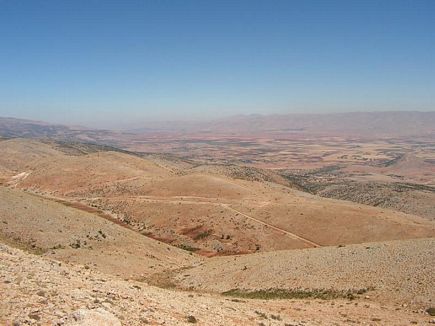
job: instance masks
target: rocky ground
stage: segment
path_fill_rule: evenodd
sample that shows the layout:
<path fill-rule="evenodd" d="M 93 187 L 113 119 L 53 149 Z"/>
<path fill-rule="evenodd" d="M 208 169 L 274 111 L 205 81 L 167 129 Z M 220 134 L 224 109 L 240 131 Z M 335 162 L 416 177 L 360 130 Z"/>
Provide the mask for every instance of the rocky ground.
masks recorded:
<path fill-rule="evenodd" d="M 94 271 L 78 265 L 75 266 L 26 253 L 0 244 L 0 324 L 5 325 L 140 325 L 148 324 L 157 325 L 179 325 L 184 324 L 215 325 L 345 325 L 353 324 L 370 325 L 395 325 L 426 324 L 433 321 L 427 313 L 417 310 L 413 311 L 407 308 L 397 309 L 371 302 L 353 301 L 341 299 L 334 300 L 261 300 L 239 299 L 214 295 L 156 288 L 140 282 L 126 281 Z"/>
<path fill-rule="evenodd" d="M 417 309 L 426 309 L 435 303 L 435 238 L 383 242 L 385 243 L 369 243 L 358 245 L 348 245 L 341 247 L 329 247 L 299 250 L 290 250 L 229 257 L 217 257 L 207 260 L 199 266 L 183 271 L 174 279 L 185 288 L 193 288 L 198 290 L 223 292 L 235 289 L 253 291 L 273 289 L 304 289 L 308 291 L 315 291 L 321 289 L 344 291 L 351 290 L 365 292 L 361 297 L 367 297 L 371 300 L 395 305 L 399 309 L 404 306 L 411 306 Z"/>

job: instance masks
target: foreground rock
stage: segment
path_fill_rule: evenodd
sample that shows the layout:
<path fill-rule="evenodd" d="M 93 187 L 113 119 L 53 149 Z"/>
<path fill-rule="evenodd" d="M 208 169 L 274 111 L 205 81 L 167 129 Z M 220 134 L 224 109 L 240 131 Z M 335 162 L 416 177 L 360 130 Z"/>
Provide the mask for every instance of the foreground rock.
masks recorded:
<path fill-rule="evenodd" d="M 65 322 L 62 320 L 57 323 L 67 326 L 93 326 L 97 325 L 114 326 L 121 326 L 121 322 L 112 314 L 103 309 L 99 308 L 94 310 L 84 309 L 80 309 L 76 311 L 70 316 L 66 318 Z"/>
<path fill-rule="evenodd" d="M 414 312 L 405 308 L 399 309 L 370 302 L 343 300 L 252 300 L 232 298 L 189 292 L 165 290 L 137 282 L 126 281 L 79 266 L 75 266 L 26 253 L 0 244 L 0 325 L 38 325 L 54 324 L 75 325 L 161 325 L 190 325 L 195 321 L 199 325 L 348 325 L 352 323 L 394 325 L 425 324 L 432 319 L 426 312 Z"/>

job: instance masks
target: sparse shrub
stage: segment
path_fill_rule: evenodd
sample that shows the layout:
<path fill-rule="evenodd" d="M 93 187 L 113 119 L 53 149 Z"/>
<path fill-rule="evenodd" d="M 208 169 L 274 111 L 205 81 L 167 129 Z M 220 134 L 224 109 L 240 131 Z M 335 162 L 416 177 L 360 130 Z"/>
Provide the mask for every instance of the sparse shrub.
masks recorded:
<path fill-rule="evenodd" d="M 272 314 L 270 315 L 271 319 L 281 321 L 282 320 L 280 316 L 281 315 L 274 315 Z"/>
<path fill-rule="evenodd" d="M 81 246 L 80 240 L 75 240 L 77 241 L 71 244 L 70 243 L 70 247 L 74 248 L 75 249 L 79 249 Z"/>
<path fill-rule="evenodd" d="M 190 323 L 197 323 L 197 319 L 192 315 L 188 315 L 190 316 L 187 316 L 187 322 Z"/>
<path fill-rule="evenodd" d="M 267 319 L 268 319 L 267 315 L 265 313 L 255 310 L 254 312 L 259 316 L 262 318 Z"/>
<path fill-rule="evenodd" d="M 56 245 L 51 248 L 52 249 L 54 250 L 59 249 L 64 249 L 65 247 L 63 245 L 59 244 Z"/>
<path fill-rule="evenodd" d="M 367 292 L 369 290 L 367 289 L 363 288 L 365 289 L 359 289 L 357 292 L 358 295 L 361 295 Z"/>
<path fill-rule="evenodd" d="M 194 252 L 198 250 L 199 250 L 199 248 L 191 247 L 190 245 L 184 244 L 180 244 L 176 246 L 179 248 L 187 251 Z"/>
<path fill-rule="evenodd" d="M 433 307 L 429 307 L 431 308 L 426 309 L 426 312 L 431 316 L 435 316 L 435 308 Z"/>
<path fill-rule="evenodd" d="M 194 239 L 194 240 L 198 240 L 203 239 L 211 235 L 212 234 L 212 230 L 209 230 L 202 232 L 195 236 Z"/>
<path fill-rule="evenodd" d="M 273 299 L 323 299 L 323 300 L 345 298 L 351 300 L 355 299 L 357 294 L 359 290 L 354 290 L 340 291 L 324 289 L 267 289 L 251 291 L 239 289 L 234 289 L 221 293 L 224 295 L 228 296 L 245 298 L 250 299 L 266 299 L 264 300 Z M 368 292 L 365 288 L 363 293 Z"/>

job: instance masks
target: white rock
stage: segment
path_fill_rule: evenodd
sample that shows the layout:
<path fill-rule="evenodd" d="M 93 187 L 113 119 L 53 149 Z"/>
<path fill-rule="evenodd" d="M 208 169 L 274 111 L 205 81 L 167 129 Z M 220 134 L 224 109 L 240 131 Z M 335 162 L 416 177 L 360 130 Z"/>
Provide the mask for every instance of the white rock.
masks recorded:
<path fill-rule="evenodd" d="M 72 313 L 67 319 L 64 325 L 71 326 L 121 326 L 121 322 L 112 314 L 101 308 L 92 310 L 84 309 L 80 309 Z"/>

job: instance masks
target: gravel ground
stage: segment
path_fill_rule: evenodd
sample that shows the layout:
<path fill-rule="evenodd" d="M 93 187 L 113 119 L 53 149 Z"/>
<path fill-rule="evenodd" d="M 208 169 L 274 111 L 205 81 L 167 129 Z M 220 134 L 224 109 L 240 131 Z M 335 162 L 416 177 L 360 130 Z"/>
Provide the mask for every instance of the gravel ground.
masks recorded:
<path fill-rule="evenodd" d="M 367 303 L 344 300 L 325 301 L 317 300 L 242 300 L 198 293 L 160 289 L 141 283 L 121 280 L 80 266 L 75 266 L 29 254 L 0 244 L 0 325 L 45 325 L 49 324 L 68 325 L 176 325 L 196 323 L 200 325 L 347 325 L 355 322 L 364 325 L 394 325 L 425 324 L 431 321 L 431 317 L 422 311 L 399 310 L 373 303 Z"/>
<path fill-rule="evenodd" d="M 353 289 L 357 290 L 375 288 L 366 295 L 381 302 L 393 302 L 398 305 L 410 305 L 421 308 L 435 304 L 435 238 L 430 238 L 355 245 L 348 245 L 341 247 L 327 247 L 311 249 L 283 251 L 226 257 L 218 257 L 207 260 L 199 266 L 185 271 L 177 275 L 175 280 L 184 287 L 207 291 L 220 292 L 236 289 L 256 290 L 273 288 L 286 289 L 302 288 L 307 289 L 325 289 L 344 290 Z"/>

